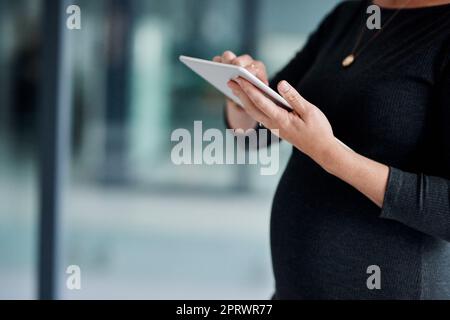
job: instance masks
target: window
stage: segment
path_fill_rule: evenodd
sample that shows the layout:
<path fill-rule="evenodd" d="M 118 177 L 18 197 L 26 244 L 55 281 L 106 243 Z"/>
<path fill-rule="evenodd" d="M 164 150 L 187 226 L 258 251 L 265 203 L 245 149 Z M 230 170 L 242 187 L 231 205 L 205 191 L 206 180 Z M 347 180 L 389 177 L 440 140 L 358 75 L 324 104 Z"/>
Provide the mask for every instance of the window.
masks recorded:
<path fill-rule="evenodd" d="M 59 222 L 59 257 L 55 276 L 58 280 L 57 297 L 67 299 L 143 298 L 148 299 L 264 299 L 271 296 L 273 289 L 269 240 L 269 221 L 271 201 L 279 177 L 261 177 L 257 167 L 231 166 L 175 166 L 170 159 L 172 131 L 178 128 L 192 129 L 194 120 L 202 120 L 204 128 L 224 128 L 222 116 L 223 97 L 177 61 L 180 54 L 209 58 L 227 49 L 250 53 L 265 61 L 272 73 L 285 64 L 306 41 L 307 36 L 336 1 L 286 1 L 282 6 L 271 0 L 232 1 L 204 0 L 102 0 L 96 1 L 78 0 L 82 15 L 82 29 L 70 32 L 68 62 L 72 75 L 71 153 Z M 39 21 L 44 2 L 35 0 L 9 1 L 0 0 L 0 64 L 7 73 L 0 73 L 0 122 L 0 194 L 7 200 L 0 203 L 0 284 L 0 298 L 35 297 L 35 282 L 38 197 L 35 143 L 19 139 L 17 132 L 33 138 L 36 114 L 23 109 L 36 102 L 25 90 L 39 90 L 39 77 L 31 80 L 31 88 L 26 83 L 27 66 L 38 57 L 33 46 L 40 38 L 31 33 L 33 21 Z M 80 265 L 83 289 L 71 291 L 65 287 L 65 268 L 70 265 Z M 23 54 L 9 22 L 22 23 L 25 15 L 30 24 L 24 27 Z M 288 161 L 290 146 L 282 145 L 283 161 Z M 23 81 L 17 92 L 11 87 Z M 21 127 L 14 119 L 28 122 Z M 26 97 L 32 101 L 13 102 Z"/>

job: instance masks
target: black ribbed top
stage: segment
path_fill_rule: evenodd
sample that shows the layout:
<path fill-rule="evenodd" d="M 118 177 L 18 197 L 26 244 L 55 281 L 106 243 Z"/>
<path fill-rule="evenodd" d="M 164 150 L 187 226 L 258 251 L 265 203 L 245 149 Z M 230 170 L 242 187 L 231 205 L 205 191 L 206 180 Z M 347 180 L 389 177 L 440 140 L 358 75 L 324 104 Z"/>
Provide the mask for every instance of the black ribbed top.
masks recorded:
<path fill-rule="evenodd" d="M 450 163 L 450 5 L 402 10 L 376 39 L 367 46 L 351 67 L 344 69 L 341 65 L 342 60 L 350 53 L 367 18 L 366 10 L 368 1 L 347 1 L 340 4 L 322 23 L 303 49 L 272 81 L 273 88 L 282 78 L 295 85 L 303 96 L 322 110 L 330 121 L 337 137 L 357 152 L 391 167 L 384 208 L 380 209 L 355 189 L 327 173 L 295 148 L 274 198 L 271 226 L 271 243 L 277 299 L 413 299 L 450 298 Z M 375 264 L 381 268 L 381 290 L 368 290 L 366 283 L 368 277 L 367 268 Z M 396 10 L 382 9 L 382 21 L 386 21 Z M 366 41 L 377 31 L 367 31 L 362 42 Z"/>

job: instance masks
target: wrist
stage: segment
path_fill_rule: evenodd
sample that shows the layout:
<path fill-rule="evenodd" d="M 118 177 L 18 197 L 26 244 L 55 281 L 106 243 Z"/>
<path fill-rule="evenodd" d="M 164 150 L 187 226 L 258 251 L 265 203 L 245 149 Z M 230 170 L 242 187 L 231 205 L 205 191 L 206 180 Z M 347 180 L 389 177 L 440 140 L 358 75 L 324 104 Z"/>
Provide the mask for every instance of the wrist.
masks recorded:
<path fill-rule="evenodd" d="M 317 162 L 324 170 L 331 174 L 335 176 L 339 176 L 339 171 L 348 155 L 351 150 L 343 144 L 337 139 L 333 139 L 328 146 L 328 147 L 324 149 L 320 158 Z"/>

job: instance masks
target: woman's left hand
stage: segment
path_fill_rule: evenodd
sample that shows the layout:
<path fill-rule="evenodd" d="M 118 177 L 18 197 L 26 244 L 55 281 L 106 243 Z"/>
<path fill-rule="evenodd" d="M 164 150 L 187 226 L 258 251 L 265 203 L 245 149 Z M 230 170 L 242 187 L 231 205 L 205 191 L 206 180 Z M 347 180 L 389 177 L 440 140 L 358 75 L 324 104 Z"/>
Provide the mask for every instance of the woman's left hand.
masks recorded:
<path fill-rule="evenodd" d="M 240 78 L 235 81 L 230 81 L 228 84 L 233 93 L 240 98 L 244 105 L 246 112 L 252 117 L 281 138 L 287 141 L 304 153 L 310 157 L 320 165 L 324 167 L 331 153 L 338 143 L 333 134 L 333 130 L 326 116 L 315 106 L 306 100 L 289 84 L 285 81 L 280 82 L 277 89 L 293 109 L 293 111 L 289 112 L 278 106 L 268 98 L 258 89 L 245 79 Z"/>

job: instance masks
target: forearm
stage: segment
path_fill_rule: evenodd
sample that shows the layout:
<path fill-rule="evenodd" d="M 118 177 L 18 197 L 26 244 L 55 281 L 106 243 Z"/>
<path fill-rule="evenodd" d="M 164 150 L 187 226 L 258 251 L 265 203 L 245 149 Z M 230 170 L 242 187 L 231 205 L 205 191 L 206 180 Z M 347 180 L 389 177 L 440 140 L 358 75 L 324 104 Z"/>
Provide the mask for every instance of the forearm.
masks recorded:
<path fill-rule="evenodd" d="M 321 160 L 317 162 L 328 172 L 351 185 L 356 189 L 362 193 L 381 208 L 383 205 L 389 174 L 389 167 L 380 163 L 367 158 L 337 143 L 333 147 L 328 150 Z"/>

